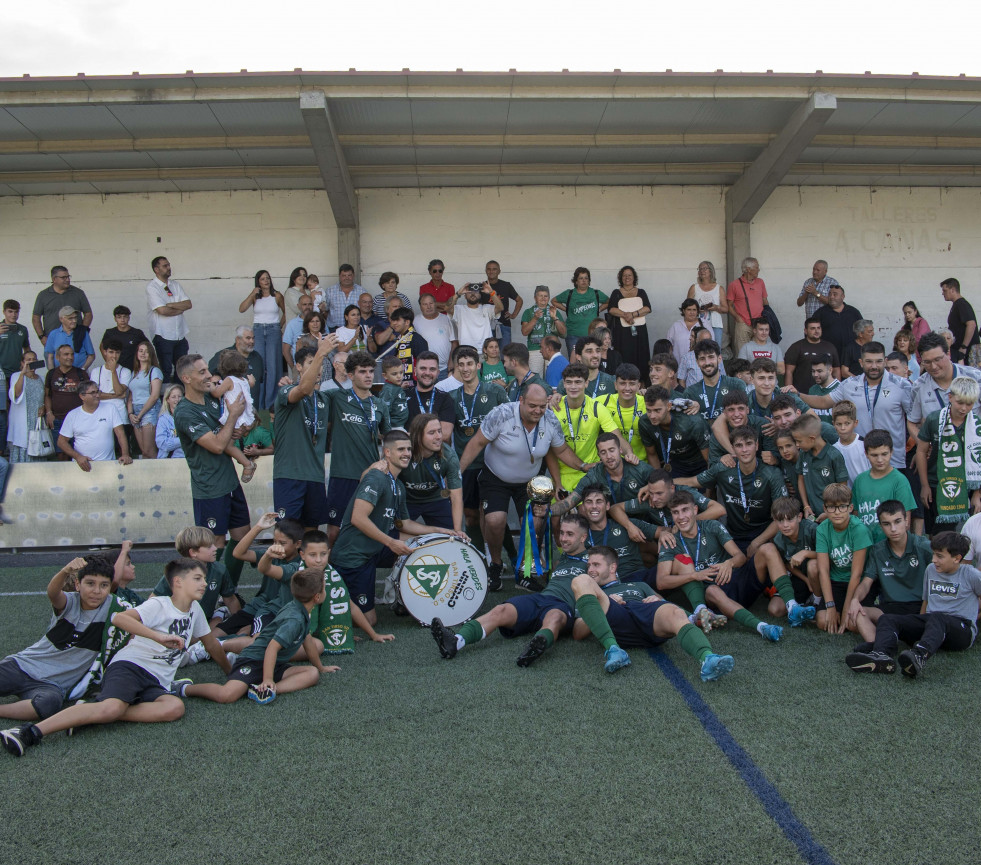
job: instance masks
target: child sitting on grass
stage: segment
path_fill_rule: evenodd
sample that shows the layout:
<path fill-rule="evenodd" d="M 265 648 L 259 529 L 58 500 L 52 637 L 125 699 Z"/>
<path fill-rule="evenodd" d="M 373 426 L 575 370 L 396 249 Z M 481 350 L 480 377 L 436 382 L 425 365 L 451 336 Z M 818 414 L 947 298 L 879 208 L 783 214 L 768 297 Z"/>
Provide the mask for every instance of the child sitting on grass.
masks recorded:
<path fill-rule="evenodd" d="M 771 507 L 771 515 L 778 530 L 772 541 L 763 545 L 758 554 L 758 570 L 762 562 L 767 567 L 778 596 L 771 597 L 767 611 L 774 616 L 787 615 L 790 625 L 795 628 L 816 617 L 816 609 L 807 596 L 814 596 L 815 604 L 820 603 L 821 593 L 817 562 L 816 543 L 817 526 L 810 520 L 802 519 L 800 501 L 789 497 L 775 499 Z"/>
<path fill-rule="evenodd" d="M 823 490 L 823 506 L 827 519 L 819 525 L 816 534 L 816 546 L 819 576 L 824 608 L 817 615 L 818 626 L 829 633 L 840 634 L 846 631 L 846 614 L 863 573 L 868 549 L 871 545 L 871 536 L 862 521 L 852 515 L 851 491 L 844 482 L 830 484 Z"/>

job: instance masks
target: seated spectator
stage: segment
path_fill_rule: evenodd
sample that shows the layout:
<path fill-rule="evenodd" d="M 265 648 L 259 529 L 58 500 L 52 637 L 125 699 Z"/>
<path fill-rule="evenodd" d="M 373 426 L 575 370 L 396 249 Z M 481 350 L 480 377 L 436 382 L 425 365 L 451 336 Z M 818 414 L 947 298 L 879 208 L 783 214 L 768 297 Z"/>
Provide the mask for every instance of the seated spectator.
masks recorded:
<path fill-rule="evenodd" d="M 682 319 L 673 323 L 667 333 L 667 338 L 672 344 L 672 351 L 680 367 L 684 357 L 694 344 L 691 337 L 691 331 L 697 326 L 705 326 L 699 317 L 700 309 L 697 299 L 687 297 L 682 303 L 680 309 Z M 659 353 L 655 345 L 654 353 Z"/>
<path fill-rule="evenodd" d="M 173 414 L 174 410 L 185 394 L 181 384 L 171 384 L 164 392 L 161 409 L 156 426 L 155 442 L 158 459 L 177 458 L 184 460 L 185 456 L 175 429 Z"/>
<path fill-rule="evenodd" d="M 10 463 L 39 461 L 38 457 L 31 457 L 27 455 L 28 434 L 34 427 L 37 418 L 43 416 L 44 404 L 44 382 L 37 373 L 38 358 L 35 352 L 29 350 L 24 353 L 20 370 L 14 373 L 10 379 L 9 392 L 9 422 L 7 434 Z"/>
<path fill-rule="evenodd" d="M 78 318 L 77 313 L 71 306 L 64 306 L 59 311 L 60 326 L 52 331 L 47 337 L 45 344 L 45 359 L 49 369 L 53 368 L 55 363 L 55 354 L 61 345 L 68 345 L 72 347 L 74 356 L 73 365 L 83 370 L 87 370 L 94 361 L 94 351 L 87 327 L 78 325 Z"/>
<path fill-rule="evenodd" d="M 153 459 L 157 457 L 155 440 L 156 430 L 160 407 L 160 395 L 163 382 L 163 374 L 159 368 L 155 350 L 150 342 L 145 340 L 138 345 L 129 391 L 127 416 L 134 429 L 134 433 L 143 458 Z"/>
<path fill-rule="evenodd" d="M 82 405 L 70 411 L 65 418 L 58 435 L 58 448 L 76 462 L 83 471 L 90 472 L 92 461 L 110 461 L 115 459 L 113 440 L 114 434 L 121 450 L 120 463 L 126 466 L 132 462 L 122 420 L 117 409 L 100 401 L 98 387 L 94 382 L 86 381 L 80 385 L 78 392 Z"/>
<path fill-rule="evenodd" d="M 295 357 L 296 351 L 305 346 L 316 349 L 318 343 L 326 334 L 326 320 L 324 315 L 317 311 L 312 311 L 305 316 L 302 331 L 296 343 L 293 355 Z"/>
<path fill-rule="evenodd" d="M 334 331 L 340 342 L 340 349 L 349 352 L 362 352 L 367 350 L 368 344 L 368 332 L 361 319 L 361 311 L 359 305 L 351 304 L 344 308 L 344 324 Z"/>
<path fill-rule="evenodd" d="M 129 325 L 131 311 L 127 306 L 119 305 L 112 310 L 117 327 L 105 330 L 100 344 L 104 344 L 111 340 L 116 340 L 121 344 L 120 365 L 126 369 L 133 369 L 136 356 L 137 345 L 149 339 L 143 331 Z"/>
<path fill-rule="evenodd" d="M 62 345 L 57 349 L 56 356 L 59 365 L 48 371 L 45 381 L 45 415 L 47 424 L 55 435 L 58 431 L 65 418 L 70 411 L 82 405 L 78 391 L 82 383 L 89 381 L 86 372 L 74 365 L 74 351 L 70 345 Z"/>
<path fill-rule="evenodd" d="M 916 355 L 918 342 L 909 330 L 902 329 L 894 335 L 893 352 L 900 352 L 905 356 L 909 373 L 908 377 L 912 382 L 919 378 L 920 368 Z"/>
<path fill-rule="evenodd" d="M 358 299 L 358 305 L 361 316 L 361 322 L 365 327 L 367 335 L 367 351 L 374 356 L 377 351 L 377 345 L 374 338 L 374 332 L 383 330 L 387 327 L 388 321 L 374 314 L 372 296 L 367 292 L 363 292 Z"/>

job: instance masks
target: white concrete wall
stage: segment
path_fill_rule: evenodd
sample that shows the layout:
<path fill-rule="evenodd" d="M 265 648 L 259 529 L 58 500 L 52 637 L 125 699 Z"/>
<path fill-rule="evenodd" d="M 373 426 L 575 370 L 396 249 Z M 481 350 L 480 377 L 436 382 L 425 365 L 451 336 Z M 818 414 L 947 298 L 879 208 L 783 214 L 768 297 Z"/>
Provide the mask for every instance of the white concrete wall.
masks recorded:
<path fill-rule="evenodd" d="M 427 280 L 426 263 L 434 256 L 446 261 L 448 281 L 458 284 L 482 276 L 485 260 L 495 257 L 527 301 L 538 282 L 564 291 L 577 265 L 590 267 L 595 287 L 610 292 L 619 266 L 632 263 L 654 304 L 652 338 L 665 334 L 702 258 L 713 260 L 723 278 L 724 246 L 723 196 L 720 187 L 595 188 L 513 187 L 504 189 L 360 190 L 363 284 L 374 292 L 381 271 L 396 270 L 409 297 Z M 0 198 L 0 296 L 20 299 L 27 324 L 35 293 L 46 285 L 51 264 L 65 264 L 94 303 L 96 336 L 111 324 L 111 308 L 122 301 L 134 310 L 134 323 L 141 327 L 145 317 L 143 287 L 150 276 L 149 259 L 165 254 L 196 305 L 190 316 L 193 345 L 206 355 L 230 341 L 233 327 L 249 319 L 236 311 L 258 268 L 268 268 L 282 289 L 293 266 L 304 265 L 328 283 L 336 272 L 336 229 L 323 191 L 252 192 Z M 900 323 L 901 303 L 914 297 L 932 326 L 944 324 L 948 312 L 937 285 L 947 275 L 959 277 L 969 300 L 981 303 L 976 287 L 981 281 L 981 192 L 976 190 L 832 188 L 778 188 L 752 225 L 752 244 L 776 310 L 793 340 L 803 319 L 795 298 L 815 258 L 826 258 L 854 304 L 889 338 Z"/>
<path fill-rule="evenodd" d="M 22 305 L 21 320 L 30 330 L 30 315 L 37 292 L 50 284 L 49 271 L 57 263 L 69 267 L 74 283 L 85 291 L 94 309 L 94 339 L 99 339 L 106 328 L 114 326 L 111 311 L 120 302 L 133 310 L 132 324 L 143 329 L 146 318 L 145 284 L 152 278 L 150 259 L 162 254 L 171 261 L 174 276 L 183 286 L 195 304 L 188 316 L 191 346 L 208 357 L 216 350 L 231 343 L 236 325 L 251 322 L 251 315 L 237 312 L 259 269 L 269 269 L 278 289 L 285 290 L 292 268 L 303 265 L 329 283 L 336 281 L 336 230 L 325 192 L 283 190 L 270 192 L 221 192 L 15 197 L 0 197 L 0 298 L 16 297 Z"/>

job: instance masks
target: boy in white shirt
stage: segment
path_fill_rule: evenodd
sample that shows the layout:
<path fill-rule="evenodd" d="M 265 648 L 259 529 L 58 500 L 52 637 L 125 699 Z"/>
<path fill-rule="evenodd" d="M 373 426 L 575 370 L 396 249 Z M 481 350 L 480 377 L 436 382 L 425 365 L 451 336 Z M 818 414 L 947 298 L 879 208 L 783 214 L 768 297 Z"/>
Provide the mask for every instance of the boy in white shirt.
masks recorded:
<path fill-rule="evenodd" d="M 103 365 L 89 370 L 89 378 L 98 385 L 101 403 L 110 405 L 118 411 L 120 419 L 118 423 L 124 424 L 129 423 L 125 409 L 128 387 L 134 374 L 119 363 L 123 346 L 119 341 L 111 339 L 102 343 L 100 348 L 104 361 Z"/>
<path fill-rule="evenodd" d="M 832 411 L 832 421 L 840 440 L 832 445 L 843 455 L 849 478 L 848 485 L 850 488 L 857 476 L 870 469 L 870 464 L 866 454 L 863 440 L 856 432 L 858 424 L 856 406 L 850 400 L 843 400 L 835 405 Z"/>

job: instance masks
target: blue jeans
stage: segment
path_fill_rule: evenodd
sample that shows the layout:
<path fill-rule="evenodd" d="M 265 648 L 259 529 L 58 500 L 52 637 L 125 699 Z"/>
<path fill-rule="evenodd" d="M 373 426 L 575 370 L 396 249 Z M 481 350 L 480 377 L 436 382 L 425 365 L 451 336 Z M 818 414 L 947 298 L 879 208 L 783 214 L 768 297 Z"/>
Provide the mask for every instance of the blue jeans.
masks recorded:
<path fill-rule="evenodd" d="M 8 413 L 7 410 L 0 410 L 0 454 L 7 452 Z"/>
<path fill-rule="evenodd" d="M 568 355 L 571 357 L 574 352 L 576 343 L 584 337 L 578 336 L 567 335 L 565 339 L 567 350 Z"/>
<path fill-rule="evenodd" d="M 8 461 L 0 457 L 0 503 L 2 503 L 5 497 L 6 490 L 9 471 L 9 465 Z"/>
<path fill-rule="evenodd" d="M 498 325 L 501 335 L 499 339 L 499 347 L 502 349 L 512 342 L 511 333 L 512 329 L 510 325 L 499 324 Z"/>
<path fill-rule="evenodd" d="M 277 386 L 279 365 L 282 357 L 282 332 L 279 324 L 258 324 L 253 327 L 255 342 L 255 350 L 262 358 L 264 371 L 262 380 L 258 385 L 259 400 L 256 408 L 267 409 L 273 406 L 275 399 Z"/>
<path fill-rule="evenodd" d="M 172 383 L 177 381 L 175 374 L 175 365 L 180 358 L 188 354 L 188 339 L 174 340 L 167 340 L 155 334 L 152 342 L 157 355 L 164 382 Z"/>

